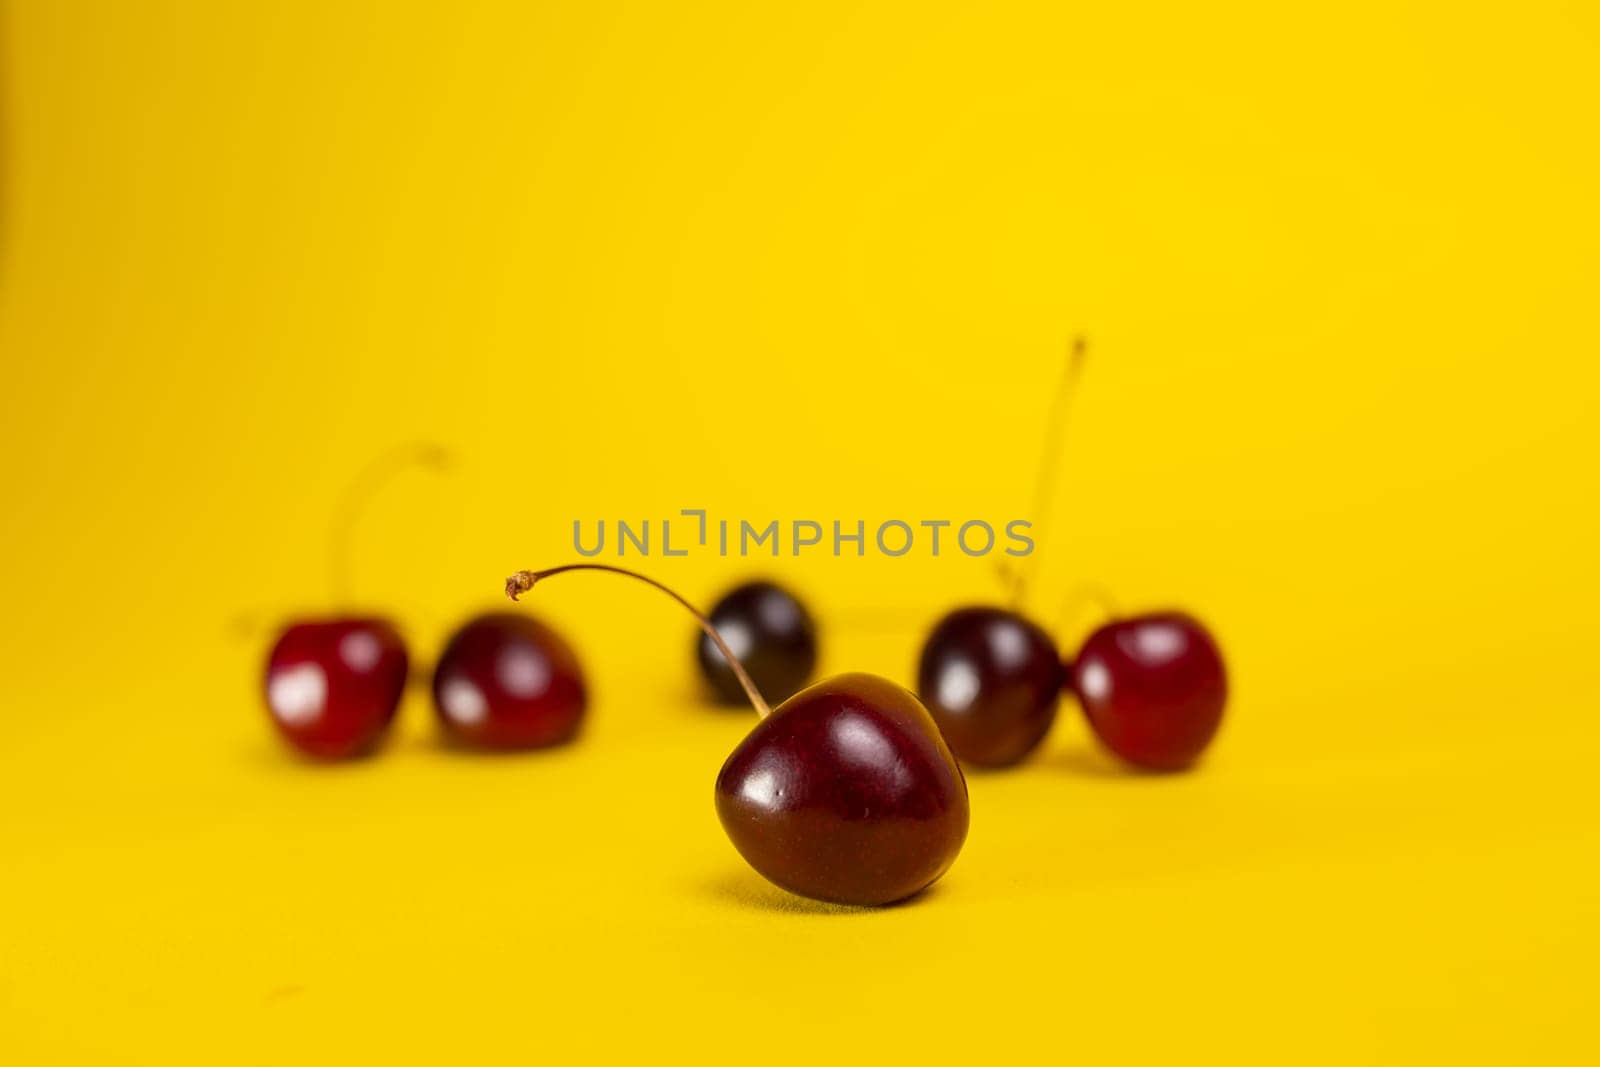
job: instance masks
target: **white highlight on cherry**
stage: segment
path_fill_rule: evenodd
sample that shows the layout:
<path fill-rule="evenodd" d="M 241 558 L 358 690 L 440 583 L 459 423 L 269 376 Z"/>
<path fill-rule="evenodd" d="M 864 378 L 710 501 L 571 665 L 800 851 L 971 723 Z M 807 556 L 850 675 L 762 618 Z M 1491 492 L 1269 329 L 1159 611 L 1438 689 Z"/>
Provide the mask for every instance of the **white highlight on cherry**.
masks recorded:
<path fill-rule="evenodd" d="M 892 744 L 879 727 L 867 717 L 851 711 L 837 716 L 829 728 L 835 753 L 842 763 L 857 765 L 890 778 L 888 785 L 895 791 L 910 789 L 914 783 L 912 775 L 904 760 L 897 758 Z"/>
<path fill-rule="evenodd" d="M 763 767 L 752 772 L 742 783 L 740 791 L 744 798 L 765 809 L 773 810 L 777 808 L 780 797 L 777 774 L 771 769 Z"/>
<path fill-rule="evenodd" d="M 754 645 L 754 635 L 742 621 L 735 620 L 716 624 L 716 630 L 736 658 L 742 661 L 750 652 Z M 727 662 L 721 651 L 713 645 L 710 651 L 712 660 L 719 662 Z"/>
<path fill-rule="evenodd" d="M 488 709 L 487 700 L 479 689 L 469 681 L 457 678 L 446 682 L 440 693 L 440 702 L 445 713 L 455 722 L 464 726 L 475 726 L 487 719 Z"/>
<path fill-rule="evenodd" d="M 955 712 L 963 711 L 969 708 L 978 695 L 980 687 L 980 676 L 973 664 L 963 658 L 950 663 L 938 678 L 936 698 L 941 705 Z"/>
<path fill-rule="evenodd" d="M 1027 661 L 1029 651 L 1027 635 L 1022 626 L 1011 620 L 1003 620 L 990 630 L 990 646 L 998 664 L 1003 667 L 1016 667 Z"/>
<path fill-rule="evenodd" d="M 767 626 L 778 632 L 785 632 L 796 627 L 800 621 L 797 605 L 786 597 L 766 597 L 759 602 L 759 609 L 762 620 Z M 739 649 L 735 649 L 736 654 L 742 654 Z"/>
<path fill-rule="evenodd" d="M 1137 632 L 1135 638 L 1140 658 L 1157 663 L 1165 663 L 1177 658 L 1183 650 L 1185 643 L 1185 636 L 1179 628 L 1167 625 L 1141 627 Z"/>
<path fill-rule="evenodd" d="M 376 636 L 366 631 L 358 630 L 345 635 L 340 641 L 339 654 L 344 663 L 357 673 L 367 673 L 376 667 L 382 655 L 382 648 Z"/>
<path fill-rule="evenodd" d="M 1083 667 L 1079 687 L 1084 696 L 1096 700 L 1102 699 L 1109 695 L 1111 686 L 1110 672 L 1102 662 L 1092 661 Z"/>
<path fill-rule="evenodd" d="M 498 682 L 509 694 L 525 699 L 533 699 L 542 695 L 548 690 L 552 677 L 550 666 L 537 651 L 527 647 L 513 646 L 503 650 L 496 660 L 495 675 Z"/>
<path fill-rule="evenodd" d="M 327 679 L 321 667 L 313 663 L 303 663 L 275 673 L 269 683 L 268 701 L 273 714 L 283 723 L 290 726 L 302 726 L 320 718 L 325 707 L 327 692 Z"/>

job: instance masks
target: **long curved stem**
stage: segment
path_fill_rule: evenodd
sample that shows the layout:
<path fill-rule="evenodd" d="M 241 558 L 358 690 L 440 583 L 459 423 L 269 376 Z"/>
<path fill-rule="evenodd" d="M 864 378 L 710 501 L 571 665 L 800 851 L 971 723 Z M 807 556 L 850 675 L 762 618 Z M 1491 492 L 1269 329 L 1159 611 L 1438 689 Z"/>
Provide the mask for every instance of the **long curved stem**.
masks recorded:
<path fill-rule="evenodd" d="M 577 563 L 559 566 L 536 571 L 522 570 L 508 577 L 505 582 L 505 593 L 513 601 L 517 601 L 521 594 L 531 590 L 537 582 L 564 572 L 581 570 L 604 571 L 629 577 L 645 583 L 670 596 L 693 615 L 703 630 L 719 649 L 729 664 L 759 716 L 764 718 L 771 714 L 771 708 L 741 664 L 707 617 L 685 598 L 666 585 L 638 572 L 610 565 Z"/>
<path fill-rule="evenodd" d="M 425 440 L 397 445 L 376 458 L 349 483 L 338 501 L 329 532 L 329 591 L 336 605 L 345 606 L 350 600 L 351 550 L 355 526 L 376 493 L 396 474 L 412 466 L 424 466 L 442 470 L 449 462 L 449 453 L 442 447 Z"/>
<path fill-rule="evenodd" d="M 1030 517 L 1040 530 L 1046 527 L 1061 460 L 1061 440 L 1064 434 L 1071 400 L 1075 394 L 1087 350 L 1087 339 L 1081 334 L 1074 339 L 1053 404 L 1037 474 Z M 1010 601 L 1013 609 L 1020 609 L 1026 583 L 1035 570 L 1034 556 L 1043 540 L 1036 537 L 1035 549 L 1012 574 Z"/>

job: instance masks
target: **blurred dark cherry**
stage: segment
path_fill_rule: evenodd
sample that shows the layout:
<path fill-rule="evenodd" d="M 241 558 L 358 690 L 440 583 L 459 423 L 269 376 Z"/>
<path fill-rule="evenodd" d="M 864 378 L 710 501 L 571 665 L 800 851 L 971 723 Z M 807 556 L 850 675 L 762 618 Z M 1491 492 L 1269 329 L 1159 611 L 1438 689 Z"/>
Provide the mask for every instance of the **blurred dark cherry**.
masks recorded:
<path fill-rule="evenodd" d="M 394 719 L 405 684 L 408 667 L 407 650 L 392 624 L 380 618 L 347 617 L 294 623 L 281 632 L 268 657 L 264 685 L 267 707 L 280 734 L 299 751 L 320 759 L 346 759 L 374 751 Z"/>
<path fill-rule="evenodd" d="M 758 581 L 738 586 L 718 601 L 709 614 L 712 623 L 766 698 L 781 702 L 802 688 L 810 679 L 817 662 L 816 628 L 811 616 L 795 596 L 772 582 Z M 701 671 L 720 703 L 743 706 L 747 699 L 738 679 L 710 637 L 702 632 L 697 639 L 697 656 Z"/>
<path fill-rule="evenodd" d="M 1055 643 L 1041 628 L 1018 613 L 997 608 L 971 607 L 953 611 L 935 625 L 923 646 L 918 673 L 918 693 L 955 754 L 965 765 L 992 768 L 1013 765 L 1031 753 L 1047 734 L 1055 718 L 1065 674 Z"/>
<path fill-rule="evenodd" d="M 726 761 L 715 784 L 718 815 L 734 846 L 757 871 L 780 887 L 814 899 L 856 905 L 882 905 L 912 896 L 941 876 L 954 861 L 968 833 L 969 805 L 965 780 L 932 719 L 910 692 L 882 678 L 856 672 L 831 678 L 793 696 L 757 725 Z"/>
<path fill-rule="evenodd" d="M 1154 770 L 1178 770 L 1191 764 L 1205 750 L 1220 726 L 1227 695 L 1226 672 L 1218 646 L 1202 623 L 1180 612 L 1162 612 L 1121 619 L 1101 627 L 1089 636 L 1072 666 L 1071 682 L 1095 734 L 1112 752 L 1132 765 Z"/>
<path fill-rule="evenodd" d="M 672 589 L 640 573 L 603 564 L 573 564 L 540 571 L 520 571 L 506 579 L 505 591 L 513 601 L 547 578 L 573 570 L 603 571 L 626 576 L 657 588 L 687 609 L 722 648 L 725 661 L 761 719 L 724 763 L 714 788 L 718 816 L 738 852 L 763 876 L 789 891 L 823 901 L 870 907 L 902 900 L 926 888 L 950 867 L 968 835 L 969 805 L 965 778 L 932 718 L 912 693 L 887 680 L 867 674 L 845 674 L 804 689 L 773 710 L 708 617 Z"/>
<path fill-rule="evenodd" d="M 552 629 L 529 616 L 508 612 L 483 614 L 469 621 L 451 637 L 436 666 L 432 687 L 435 711 L 448 736 L 465 745 L 486 749 L 507 750 L 541 748 L 566 742 L 576 735 L 586 709 L 586 689 L 580 665 L 571 647 Z"/>

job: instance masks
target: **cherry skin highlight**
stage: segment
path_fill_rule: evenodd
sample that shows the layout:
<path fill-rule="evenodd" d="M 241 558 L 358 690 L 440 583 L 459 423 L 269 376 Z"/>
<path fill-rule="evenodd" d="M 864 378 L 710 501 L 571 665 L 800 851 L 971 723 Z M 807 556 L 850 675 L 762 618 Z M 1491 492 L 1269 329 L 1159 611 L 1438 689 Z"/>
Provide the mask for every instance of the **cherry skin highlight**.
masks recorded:
<path fill-rule="evenodd" d="M 436 668 L 432 686 L 435 711 L 448 737 L 462 744 L 483 749 L 512 750 L 543 748 L 563 743 L 576 736 L 586 709 L 586 686 L 575 652 L 555 631 L 531 617 L 508 612 L 483 614 L 467 622 L 450 638 Z"/>
<path fill-rule="evenodd" d="M 1072 667 L 1071 682 L 1093 731 L 1104 745 L 1126 762 L 1146 769 L 1168 771 L 1186 768 L 1202 754 L 1220 726 L 1227 695 L 1226 672 L 1218 645 L 1202 623 L 1181 612 L 1162 612 L 1121 619 L 1102 626 L 1088 637 Z"/>
<path fill-rule="evenodd" d="M 738 851 L 759 873 L 782 888 L 813 899 L 853 905 L 882 905 L 909 898 L 935 881 L 952 865 L 968 834 L 969 804 L 965 781 L 933 719 L 910 692 L 880 677 L 856 673 L 834 677 L 797 693 L 760 722 L 726 760 L 715 785 L 719 819 Z"/>
<path fill-rule="evenodd" d="M 520 571 L 506 579 L 505 592 L 514 601 L 541 581 L 572 570 L 606 571 L 649 584 L 688 610 L 719 649 L 761 720 L 723 765 L 715 790 L 717 812 L 736 849 L 763 877 L 792 892 L 830 902 L 868 906 L 897 902 L 922 890 L 948 870 L 965 841 L 970 815 L 965 778 L 931 717 L 912 693 L 884 679 L 864 674 L 844 674 L 801 691 L 773 710 L 710 619 L 672 589 L 640 573 L 604 564 L 571 564 L 540 571 Z"/>
<path fill-rule="evenodd" d="M 995 608 L 973 607 L 954 610 L 938 622 L 923 645 L 918 672 L 918 693 L 956 756 L 967 766 L 996 768 L 1014 765 L 1033 751 L 1047 734 L 1056 716 L 1060 690 L 1066 675 L 1055 644 L 1041 628 L 1016 612 Z"/>
<path fill-rule="evenodd" d="M 814 672 L 817 659 L 816 627 L 810 614 L 793 594 L 772 582 L 758 581 L 739 586 L 725 595 L 708 613 L 713 625 L 766 698 L 783 701 L 803 687 Z M 700 669 L 718 700 L 724 704 L 743 705 L 747 699 L 740 682 L 709 635 L 702 632 L 697 637 L 696 651 Z"/>
<path fill-rule="evenodd" d="M 265 673 L 264 692 L 269 712 L 280 734 L 299 751 L 316 758 L 334 760 L 359 756 L 374 750 L 392 723 L 405 685 L 409 658 L 400 636 L 390 623 L 380 618 L 346 617 L 296 623 L 285 628 L 270 652 Z"/>

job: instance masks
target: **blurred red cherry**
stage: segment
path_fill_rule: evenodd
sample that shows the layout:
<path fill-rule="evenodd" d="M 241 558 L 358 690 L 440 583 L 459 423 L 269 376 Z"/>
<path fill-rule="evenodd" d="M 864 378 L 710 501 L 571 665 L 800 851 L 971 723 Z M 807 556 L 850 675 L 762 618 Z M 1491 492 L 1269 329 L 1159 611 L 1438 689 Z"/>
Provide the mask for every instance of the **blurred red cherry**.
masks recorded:
<path fill-rule="evenodd" d="M 540 748 L 564 743 L 576 735 L 586 709 L 586 689 L 580 665 L 571 647 L 551 628 L 524 614 L 488 613 L 470 620 L 451 637 L 435 669 L 432 688 L 434 704 L 439 720 L 451 738 L 469 746 L 506 750 Z"/>
<path fill-rule="evenodd" d="M 329 617 L 296 620 L 282 631 L 269 654 L 264 685 L 267 708 L 279 733 L 291 744 L 308 755 L 330 760 L 360 756 L 375 749 L 395 718 L 407 678 L 409 655 L 394 625 L 384 618 L 343 613 Z M 330 537 L 330 587 L 335 603 L 349 604 L 353 530 L 371 496 L 397 473 L 413 466 L 442 467 L 447 457 L 441 447 L 425 442 L 410 442 L 388 450 L 366 467 L 346 488 L 335 510 Z"/>
<path fill-rule="evenodd" d="M 1088 637 L 1071 668 L 1071 682 L 1093 731 L 1104 745 L 1126 762 L 1151 770 L 1176 770 L 1190 765 L 1202 754 L 1219 729 L 1227 697 L 1226 670 L 1214 638 L 1198 620 L 1179 612 L 1161 612 L 1121 619 L 1102 626 Z"/>
<path fill-rule="evenodd" d="M 284 630 L 272 648 L 266 668 L 264 694 L 271 717 L 284 739 L 304 753 L 321 759 L 343 759 L 374 751 L 393 720 L 406 682 L 408 659 L 403 642 L 390 622 L 377 618 L 337 618 L 295 623 Z"/>

